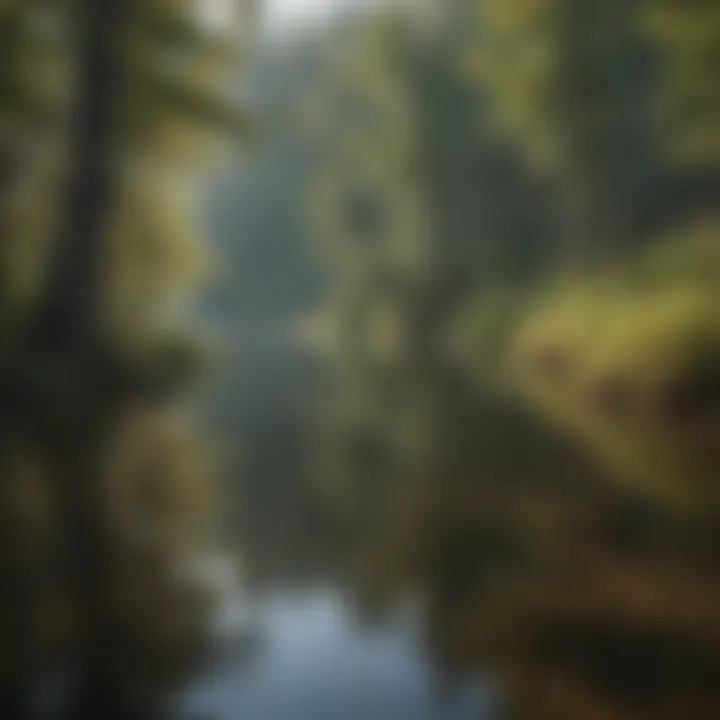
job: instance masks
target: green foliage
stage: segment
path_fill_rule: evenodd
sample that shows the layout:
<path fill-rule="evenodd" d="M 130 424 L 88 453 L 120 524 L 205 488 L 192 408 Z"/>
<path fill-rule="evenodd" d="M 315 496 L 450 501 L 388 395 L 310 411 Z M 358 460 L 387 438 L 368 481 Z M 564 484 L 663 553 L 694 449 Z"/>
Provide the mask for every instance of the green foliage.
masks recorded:
<path fill-rule="evenodd" d="M 500 286 L 470 298 L 451 327 L 446 340 L 447 350 L 455 359 L 457 364 L 470 372 L 480 388 L 487 392 L 506 392 L 510 376 L 507 366 L 508 348 L 520 318 L 527 312 L 529 291 L 523 293 L 518 287 Z"/>
<path fill-rule="evenodd" d="M 660 56 L 663 80 L 658 105 L 659 130 L 666 149 L 673 160 L 681 164 L 716 166 L 720 157 L 720 107 L 716 79 L 718 68 L 717 48 L 720 44 L 720 12 L 712 2 L 683 2 L 675 0 L 653 0 L 644 5 L 642 24 L 648 38 L 655 46 Z"/>
<path fill-rule="evenodd" d="M 86 80 L 82 42 L 93 29 L 82 4 L 49 0 L 0 3 L 0 325 L 3 407 L 0 423 L 0 575 L 6 590 L 0 610 L 0 694 L 25 688 L 58 659 L 76 665 L 90 691 L 110 694 L 90 715 L 101 716 L 115 701 L 142 705 L 164 699 L 201 659 L 215 599 L 210 590 L 184 576 L 184 565 L 214 552 L 217 508 L 210 449 L 190 419 L 178 393 L 201 364 L 196 333 L 188 330 L 193 298 L 208 268 L 198 221 L 198 185 L 207 160 L 220 135 L 244 134 L 248 122 L 229 97 L 243 38 L 232 29 L 248 17 L 232 18 L 233 28 L 210 29 L 201 22 L 195 3 L 155 1 L 119 4 L 119 21 L 107 46 L 109 100 Z M 79 345 L 74 337 L 61 336 L 50 354 L 42 336 L 47 301 L 61 304 L 86 287 L 94 289 L 87 299 L 99 320 Z M 87 219 L 97 210 L 73 198 L 73 177 L 86 171 L 82 164 L 101 164 L 109 208 L 100 208 L 100 228 Z M 108 105 L 110 132 L 74 137 L 92 103 Z M 53 297 L 53 282 L 65 271 L 58 284 L 64 296 Z M 92 254 L 102 258 L 99 268 L 87 258 Z M 59 229 L 71 224 L 70 238 Z"/>
<path fill-rule="evenodd" d="M 513 0 L 476 0 L 478 36 L 467 64 L 488 100 L 481 119 L 513 146 L 538 176 L 553 181 L 557 223 L 553 242 L 562 261 L 580 261 L 611 254 L 637 239 L 632 237 L 645 212 L 646 194 L 655 190 L 657 167 L 656 153 L 647 130 L 651 109 L 649 99 L 651 92 L 648 52 L 637 23 L 637 4 L 614 0 Z"/>
<path fill-rule="evenodd" d="M 718 240 L 720 225 L 715 218 L 709 217 L 696 220 L 680 231 L 675 230 L 667 233 L 652 250 L 640 259 L 639 266 L 635 271 L 638 275 L 638 282 L 656 287 L 678 284 L 690 284 L 700 287 L 711 289 L 715 286 L 720 275 L 720 244 Z"/>
<path fill-rule="evenodd" d="M 562 130 L 556 116 L 559 109 L 556 105 L 558 79 L 565 69 L 560 47 L 560 21 L 564 3 L 551 0 L 525 0 L 520 2 L 491 1 L 478 3 L 484 42 L 480 44 L 468 63 L 471 73 L 491 88 L 496 101 L 492 106 L 496 124 L 505 132 L 517 137 L 525 145 L 533 163 L 543 167 L 556 166 L 562 153 Z"/>
<path fill-rule="evenodd" d="M 361 576 L 371 600 L 414 585 L 423 591 L 429 618 L 427 638 L 442 667 L 459 673 L 489 669 L 500 674 L 522 718 L 714 717 L 718 697 L 695 681 L 712 675 L 718 657 L 717 612 L 702 599 L 715 596 L 718 452 L 718 370 L 720 358 L 717 221 L 696 216 L 695 196 L 718 194 L 705 172 L 713 153 L 685 157 L 685 176 L 666 166 L 654 127 L 654 101 L 690 88 L 706 119 L 714 112 L 708 72 L 715 51 L 709 3 L 664 3 L 674 14 L 663 31 L 686 39 L 650 42 L 641 22 L 657 3 L 554 0 L 478 0 L 479 26 L 461 33 L 451 19 L 432 44 L 374 43 L 370 62 L 404 70 L 379 79 L 357 73 L 346 79 L 345 110 L 318 184 L 320 249 L 337 281 L 315 328 L 331 352 L 338 390 L 325 435 L 323 488 L 342 519 L 353 528 Z M 403 174 L 387 170 L 400 157 L 415 170 L 412 199 L 424 216 L 420 246 L 386 219 L 404 205 Z M 398 100 L 417 112 L 398 145 L 382 132 L 384 98 L 394 81 Z M 675 139 L 703 144 L 709 135 L 676 107 Z M 466 52 L 459 37 L 469 41 L 475 94 L 458 77 Z M 580 270 L 573 261 L 610 256 L 615 260 Z M 407 247 L 421 247 L 423 262 L 415 265 Z M 686 182 L 693 204 L 673 192 Z M 351 220 L 359 215 L 370 220 L 360 231 Z M 689 40 L 689 20 L 701 40 Z"/>
<path fill-rule="evenodd" d="M 652 253 L 631 272 L 622 272 L 575 287 L 556 289 L 555 296 L 532 311 L 514 341 L 515 364 L 523 392 L 563 424 L 590 442 L 620 473 L 640 481 L 651 494 L 702 503 L 715 502 L 714 478 L 718 462 L 712 449 L 717 439 L 716 402 L 717 365 L 720 354 L 720 321 L 716 282 L 710 282 L 715 246 L 707 243 L 708 226 L 690 234 L 690 243 L 686 245 L 684 236 Z"/>

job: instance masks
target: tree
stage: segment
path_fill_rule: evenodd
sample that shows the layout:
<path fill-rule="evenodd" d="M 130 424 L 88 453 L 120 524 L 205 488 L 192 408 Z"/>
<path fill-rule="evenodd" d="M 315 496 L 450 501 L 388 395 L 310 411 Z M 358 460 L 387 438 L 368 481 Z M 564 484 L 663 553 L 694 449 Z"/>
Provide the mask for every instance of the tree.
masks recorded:
<path fill-rule="evenodd" d="M 479 37 L 469 65 L 487 92 L 492 124 L 524 154 L 531 166 L 555 183 L 559 200 L 557 233 L 562 240 L 558 258 L 581 259 L 598 255 L 603 257 L 638 241 L 645 209 L 653 193 L 655 167 L 652 146 L 648 142 L 645 123 L 648 116 L 649 60 L 638 30 L 635 3 L 555 0 L 477 0 Z"/>
<path fill-rule="evenodd" d="M 674 163 L 716 167 L 718 162 L 718 98 L 716 85 L 712 80 L 718 70 L 716 53 L 720 38 L 720 13 L 712 3 L 683 3 L 670 0 L 657 0 L 645 4 L 642 16 L 642 28 L 658 54 L 662 80 L 657 105 L 658 130 L 667 154 Z"/>
<path fill-rule="evenodd" d="M 656 719 L 681 715 L 712 718 L 717 712 L 716 514 L 717 232 L 713 220 L 683 230 L 665 247 L 636 252 L 693 212 L 682 197 L 668 207 L 647 209 L 665 190 L 678 186 L 651 133 L 651 96 L 664 85 L 641 33 L 635 4 L 579 2 L 484 2 L 478 43 L 484 90 L 481 102 L 469 101 L 457 76 L 462 34 L 446 28 L 427 53 L 418 43 L 400 44 L 396 35 L 374 34 L 373 57 L 420 112 L 405 125 L 411 152 L 405 156 L 422 181 L 412 186 L 424 211 L 423 263 L 394 264 L 387 275 L 387 257 L 398 258 L 406 236 L 378 220 L 402 205 L 396 184 L 402 181 L 386 170 L 408 144 L 390 144 L 370 119 L 382 114 L 381 95 L 371 85 L 354 82 L 353 118 L 364 118 L 374 141 L 363 144 L 360 159 L 385 171 L 358 182 L 356 165 L 333 165 L 333 187 L 342 189 L 329 203 L 336 220 L 322 235 L 345 282 L 337 289 L 331 307 L 340 315 L 341 409 L 330 419 L 333 489 L 356 521 L 361 548 L 370 548 L 364 579 L 368 597 L 378 599 L 392 587 L 421 587 L 428 618 L 427 639 L 440 666 L 462 675 L 480 670 L 500 676 L 512 717 Z M 563 268 L 570 259 L 614 255 L 596 271 Z M 496 134 L 467 132 L 490 113 Z M 346 200 L 378 195 L 382 212 Z M 560 209 L 568 214 L 559 232 L 547 218 Z M 403 427 L 416 429 L 415 444 L 398 443 Z M 508 192 L 493 192 L 493 180 L 500 178 Z M 512 216 L 528 211 L 527 226 Z"/>
<path fill-rule="evenodd" d="M 7 292 L 4 305 L 3 435 L 11 476 L 24 485 L 23 451 L 51 502 L 44 520 L 61 539 L 60 577 L 54 579 L 64 598 L 60 637 L 35 642 L 26 634 L 39 616 L 20 623 L 18 642 L 33 658 L 11 658 L 5 681 L 8 711 L 21 714 L 24 694 L 58 647 L 78 673 L 80 689 L 70 713 L 81 718 L 125 711 L 159 698 L 187 671 L 205 628 L 203 591 L 185 583 L 173 568 L 209 545 L 198 517 L 202 506 L 183 497 L 203 492 L 208 479 L 194 432 L 178 424 L 179 407 L 196 351 L 166 320 L 187 289 L 181 243 L 197 243 L 179 209 L 191 199 L 203 148 L 218 128 L 236 130 L 243 122 L 225 100 L 224 83 L 235 69 L 237 36 L 227 30 L 209 31 L 191 3 L 41 2 L 3 4 L 0 20 L 8 54 L 3 64 L 3 142 L 16 167 L 3 197 L 9 232 L 4 235 L 3 273 L 21 256 L 29 237 L 23 282 Z M 10 577 L 14 587 L 36 601 L 47 592 L 30 577 L 48 569 L 28 554 Z M 181 467 L 171 462 L 179 443 L 192 457 Z M 27 602 L 12 608 L 28 616 Z M 25 534 L 33 528 L 16 516 Z M 157 424 L 157 433 L 148 426 L 148 414 Z"/>

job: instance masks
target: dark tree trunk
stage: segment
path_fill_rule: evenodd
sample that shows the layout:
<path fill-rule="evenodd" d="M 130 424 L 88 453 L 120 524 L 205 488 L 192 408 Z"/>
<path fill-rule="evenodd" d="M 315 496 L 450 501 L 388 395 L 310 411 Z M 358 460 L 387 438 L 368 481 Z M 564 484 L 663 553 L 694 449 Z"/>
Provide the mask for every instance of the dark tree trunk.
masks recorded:
<path fill-rule="evenodd" d="M 103 366 L 108 341 L 103 308 L 104 239 L 113 205 L 118 164 L 121 91 L 121 35 L 130 0 L 82 0 L 78 4 L 78 38 L 76 112 L 71 130 L 70 162 L 60 224 L 54 244 L 45 297 L 39 313 L 36 352 L 50 370 L 47 405 L 39 420 L 42 439 L 56 480 L 67 544 L 68 578 L 79 622 L 75 664 L 79 685 L 70 710 L 71 717 L 108 717 L 121 698 L 112 697 L 112 678 L 104 675 L 99 658 L 112 653 L 107 610 L 109 573 L 112 569 L 112 547 L 100 495 L 103 472 L 103 451 L 111 432 L 118 398 Z"/>
<path fill-rule="evenodd" d="M 114 178 L 117 166 L 121 70 L 120 48 L 122 20 L 129 11 L 130 0 L 81 0 L 78 11 L 79 43 L 76 86 L 77 110 L 73 120 L 71 154 L 72 162 L 67 183 L 63 217 L 60 223 L 41 321 L 43 331 L 64 350 L 70 348 L 83 354 L 98 342 L 102 326 L 101 287 L 102 281 L 103 239 L 113 198 Z"/>

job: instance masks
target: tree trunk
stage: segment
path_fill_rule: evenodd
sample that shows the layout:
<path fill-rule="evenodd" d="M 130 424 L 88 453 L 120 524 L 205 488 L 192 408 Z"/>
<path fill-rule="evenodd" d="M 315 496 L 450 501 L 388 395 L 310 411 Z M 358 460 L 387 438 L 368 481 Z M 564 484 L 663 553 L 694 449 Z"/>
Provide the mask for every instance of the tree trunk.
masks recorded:
<path fill-rule="evenodd" d="M 120 97 L 121 43 L 122 21 L 129 11 L 130 0 L 81 0 L 78 11 L 79 45 L 77 64 L 76 112 L 73 122 L 71 148 L 71 164 L 64 203 L 64 215 L 59 225 L 41 322 L 44 335 L 53 339 L 63 351 L 71 350 L 85 356 L 97 344 L 102 330 L 102 283 L 103 239 L 113 198 L 114 176 L 117 168 Z"/>
<path fill-rule="evenodd" d="M 82 0 L 78 4 L 78 40 L 76 108 L 69 151 L 70 163 L 61 218 L 54 244 L 45 297 L 38 320 L 36 353 L 51 371 L 48 404 L 40 421 L 40 430 L 55 479 L 67 541 L 68 577 L 79 624 L 75 662 L 79 684 L 70 712 L 72 717 L 109 717 L 121 698 L 112 698 L 112 678 L 105 677 L 98 658 L 109 654 L 107 578 L 112 568 L 112 545 L 101 499 L 104 447 L 111 435 L 117 400 L 103 364 L 108 339 L 103 310 L 103 261 L 104 241 L 114 197 L 119 143 L 121 48 L 122 21 L 129 9 L 130 0 Z"/>

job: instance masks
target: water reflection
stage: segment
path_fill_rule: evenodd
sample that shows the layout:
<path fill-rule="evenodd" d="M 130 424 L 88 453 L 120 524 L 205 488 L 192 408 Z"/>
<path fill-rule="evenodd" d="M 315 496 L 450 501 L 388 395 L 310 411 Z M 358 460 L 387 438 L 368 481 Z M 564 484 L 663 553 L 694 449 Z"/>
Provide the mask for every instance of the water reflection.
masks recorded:
<path fill-rule="evenodd" d="M 221 720 L 248 718 L 255 720 L 454 720 L 484 720 L 492 717 L 489 693 L 482 684 L 469 682 L 448 689 L 435 671 L 423 645 L 421 618 L 412 606 L 403 607 L 371 625 L 361 622 L 345 595 L 338 590 L 324 588 L 269 596 L 253 601 L 263 638 L 257 654 L 246 668 L 230 668 L 223 675 L 213 674 L 186 701 L 185 710 L 191 714 Z"/>

